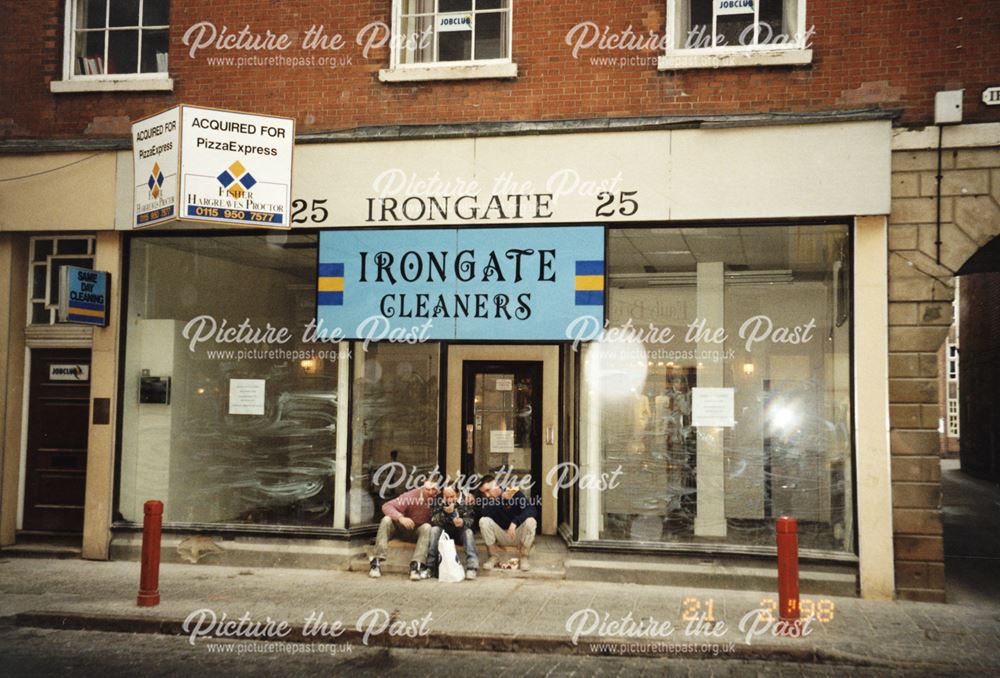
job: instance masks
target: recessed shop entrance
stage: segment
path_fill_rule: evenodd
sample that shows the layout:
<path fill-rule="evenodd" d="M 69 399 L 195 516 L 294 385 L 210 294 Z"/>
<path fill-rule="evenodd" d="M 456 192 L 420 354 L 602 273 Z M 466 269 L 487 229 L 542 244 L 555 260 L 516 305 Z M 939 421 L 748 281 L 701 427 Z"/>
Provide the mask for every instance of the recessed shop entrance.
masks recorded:
<path fill-rule="evenodd" d="M 87 455 L 90 384 L 90 351 L 85 349 L 47 349 L 32 351 L 30 378 L 23 514 L 23 530 L 82 533 Z"/>
<path fill-rule="evenodd" d="M 465 361 L 463 367 L 463 408 L 464 435 L 462 439 L 462 474 L 475 474 L 500 473 L 520 480 L 531 477 L 533 497 L 540 495 L 539 476 L 541 461 L 542 363 L 535 361 Z"/>
<path fill-rule="evenodd" d="M 555 535 L 557 526 L 557 501 L 547 482 L 549 473 L 558 461 L 559 383 L 559 347 L 555 345 L 534 345 L 516 344 L 494 345 L 452 344 L 447 347 L 446 472 L 453 477 L 460 473 L 490 473 L 504 467 L 519 478 L 530 472 L 533 495 L 541 506 L 541 532 Z"/>

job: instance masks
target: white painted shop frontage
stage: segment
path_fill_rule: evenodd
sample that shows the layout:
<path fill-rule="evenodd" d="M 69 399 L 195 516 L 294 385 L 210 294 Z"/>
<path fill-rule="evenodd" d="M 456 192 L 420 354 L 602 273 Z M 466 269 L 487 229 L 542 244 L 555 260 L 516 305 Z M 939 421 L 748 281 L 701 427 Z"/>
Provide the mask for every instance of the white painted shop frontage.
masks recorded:
<path fill-rule="evenodd" d="M 386 492 L 431 472 L 455 476 L 499 471 L 529 482 L 542 534 L 559 536 L 575 552 L 643 555 L 667 563 L 700 557 L 773 564 L 775 518 L 796 516 L 803 561 L 857 572 L 862 596 L 888 597 L 893 589 L 887 401 L 886 220 L 890 203 L 890 119 L 844 119 L 775 124 L 751 120 L 673 125 L 634 121 L 619 128 L 555 125 L 383 130 L 297 137 L 287 213 L 267 201 L 281 228 L 256 229 L 190 220 L 134 230 L 131 150 L 115 151 L 108 177 L 117 187 L 113 214 L 105 222 L 120 246 L 112 279 L 115 307 L 112 377 L 112 457 L 89 495 L 84 537 L 95 553 L 126 553 L 135 545 L 145 499 L 161 499 L 167 536 L 218 535 L 280 552 L 315 546 L 349 558 L 373 535 Z M 224 200 L 253 200 L 257 157 L 235 153 L 216 177 Z"/>

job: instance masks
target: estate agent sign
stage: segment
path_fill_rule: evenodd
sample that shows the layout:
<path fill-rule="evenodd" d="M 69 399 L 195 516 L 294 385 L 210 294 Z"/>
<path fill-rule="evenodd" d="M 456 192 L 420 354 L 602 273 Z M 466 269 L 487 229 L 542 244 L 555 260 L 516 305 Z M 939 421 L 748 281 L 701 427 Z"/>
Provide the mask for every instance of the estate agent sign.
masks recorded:
<path fill-rule="evenodd" d="M 290 227 L 292 152 L 294 141 L 294 120 L 183 105 L 136 122 L 132 127 L 134 180 L 133 228 L 151 226 L 179 219 L 242 226 Z"/>

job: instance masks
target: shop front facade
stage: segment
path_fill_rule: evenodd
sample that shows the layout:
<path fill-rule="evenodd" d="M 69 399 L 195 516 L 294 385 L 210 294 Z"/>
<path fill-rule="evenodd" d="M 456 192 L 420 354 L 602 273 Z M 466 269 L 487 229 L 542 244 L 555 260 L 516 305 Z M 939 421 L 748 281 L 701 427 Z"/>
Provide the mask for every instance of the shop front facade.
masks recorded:
<path fill-rule="evenodd" d="M 428 477 L 464 479 L 491 472 L 525 484 L 537 506 L 541 533 L 559 538 L 575 551 L 653 556 L 774 559 L 774 519 L 795 515 L 804 560 L 853 570 L 864 596 L 892 593 L 891 511 L 886 402 L 886 216 L 889 211 L 891 120 L 877 115 L 712 129 L 670 129 L 639 122 L 618 131 L 547 128 L 500 136 L 457 125 L 449 138 L 349 139 L 301 135 L 295 147 L 291 229 L 233 230 L 190 223 L 131 230 L 131 157 L 126 149 L 106 153 L 115 193 L 85 233 L 96 268 L 113 274 L 109 326 L 94 331 L 24 320 L 42 343 L 69 337 L 92 350 L 84 531 L 84 557 L 133 554 L 146 499 L 161 499 L 167 536 L 204 535 L 281 551 L 305 544 L 324 549 L 333 568 L 362 553 L 380 518 L 382 501 Z M 30 267 L 46 233 L 6 235 L 13 279 Z M 37 358 L 30 346 L 22 370 Z"/>

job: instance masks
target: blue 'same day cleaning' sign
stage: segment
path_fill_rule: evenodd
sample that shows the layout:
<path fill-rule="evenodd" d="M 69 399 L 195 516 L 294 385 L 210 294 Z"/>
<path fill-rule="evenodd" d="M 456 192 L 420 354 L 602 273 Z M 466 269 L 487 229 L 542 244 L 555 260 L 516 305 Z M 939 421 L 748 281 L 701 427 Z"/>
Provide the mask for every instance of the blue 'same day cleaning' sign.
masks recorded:
<path fill-rule="evenodd" d="M 102 326 L 107 326 L 108 298 L 108 273 L 84 268 L 66 265 L 60 269 L 59 310 L 59 319 L 63 322 Z"/>
<path fill-rule="evenodd" d="M 347 339 L 390 340 L 411 337 L 432 340 L 567 340 L 567 328 L 584 316 L 603 325 L 605 293 L 604 228 L 599 226 L 574 227 L 382 230 L 328 230 L 320 233 L 317 291 L 317 330 L 322 336 L 335 333 Z"/>

